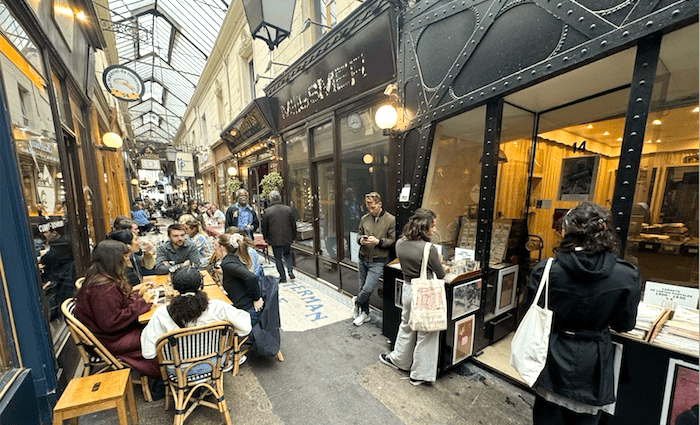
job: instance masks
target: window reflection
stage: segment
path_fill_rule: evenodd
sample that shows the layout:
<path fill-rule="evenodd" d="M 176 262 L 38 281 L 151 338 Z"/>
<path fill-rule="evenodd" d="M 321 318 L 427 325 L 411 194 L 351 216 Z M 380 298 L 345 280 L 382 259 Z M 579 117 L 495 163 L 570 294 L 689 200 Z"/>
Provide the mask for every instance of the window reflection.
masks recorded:
<path fill-rule="evenodd" d="M 300 131 L 291 135 L 285 135 L 289 173 L 290 196 L 291 200 L 290 204 L 297 218 L 297 232 L 296 242 L 311 249 L 313 248 L 312 202 L 313 198 L 308 162 L 308 140 L 304 131 Z"/>

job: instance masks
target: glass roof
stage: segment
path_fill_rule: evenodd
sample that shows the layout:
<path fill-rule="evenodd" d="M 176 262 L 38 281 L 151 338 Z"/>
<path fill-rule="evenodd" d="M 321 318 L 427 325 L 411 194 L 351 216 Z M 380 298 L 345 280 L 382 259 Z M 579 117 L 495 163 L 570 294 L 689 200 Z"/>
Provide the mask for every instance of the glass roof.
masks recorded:
<path fill-rule="evenodd" d="M 134 135 L 137 141 L 167 143 L 172 142 L 208 57 L 213 47 L 228 7 L 228 0 L 108 0 L 113 23 L 137 29 L 134 31 L 115 31 L 116 46 L 119 57 L 119 63 L 137 72 L 145 84 L 145 91 L 141 101 L 129 103 L 129 107 Z"/>

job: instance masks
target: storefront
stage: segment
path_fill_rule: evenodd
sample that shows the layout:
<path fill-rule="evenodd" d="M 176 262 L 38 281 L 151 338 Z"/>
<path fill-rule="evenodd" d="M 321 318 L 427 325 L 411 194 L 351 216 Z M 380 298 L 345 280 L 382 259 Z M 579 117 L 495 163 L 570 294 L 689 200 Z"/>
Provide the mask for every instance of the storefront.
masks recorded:
<path fill-rule="evenodd" d="M 560 238 L 560 218 L 577 203 L 589 200 L 611 209 L 626 259 L 638 265 L 643 284 L 654 282 L 698 290 L 698 6 L 687 2 L 651 3 L 644 7 L 625 1 L 612 8 L 605 2 L 590 1 L 585 9 L 575 4 L 486 1 L 467 5 L 439 1 L 419 3 L 403 12 L 398 61 L 398 85 L 404 119 L 398 155 L 399 184 L 408 193 L 397 210 L 399 227 L 417 207 L 429 208 L 438 214 L 436 239 L 445 257 L 460 276 L 448 285 L 448 330 L 443 333 L 439 369 L 444 371 L 473 356 L 477 362 L 518 379 L 508 363 L 510 337 L 522 315 L 520 304 L 531 266 L 551 255 Z M 618 415 L 606 418 L 607 423 L 657 422 L 662 413 L 663 384 L 671 359 L 698 364 L 697 337 L 694 350 L 644 343 L 630 335 L 615 337 L 623 346 L 623 369 L 630 374 L 620 381 Z M 399 271 L 390 267 L 385 271 L 384 334 L 394 339 L 401 309 L 394 304 Z M 660 382 L 639 380 L 646 367 Z"/>
<path fill-rule="evenodd" d="M 388 100 L 383 91 L 395 78 L 395 58 L 396 10 L 390 1 L 365 2 L 326 34 L 264 90 L 271 100 L 272 110 L 281 141 L 286 202 L 298 212 L 297 238 L 293 246 L 295 267 L 313 276 L 318 277 L 351 294 L 358 293 L 357 264 L 358 246 L 355 238 L 360 217 L 365 213 L 364 194 L 375 190 L 381 194 L 384 209 L 393 213 L 396 209 L 396 144 L 392 137 L 383 133 L 374 120 L 376 110 Z M 381 309 L 382 297 L 375 294 L 370 301 Z"/>
<path fill-rule="evenodd" d="M 1 111 L 0 142 L 3 236 L 0 240 L 3 292 L 0 302 L 2 334 L 0 364 L 3 385 L 0 421 L 10 423 L 50 423 L 52 406 L 60 390 L 72 376 L 77 365 L 75 347 L 68 343 L 69 335 L 57 309 L 62 297 L 73 292 L 73 277 L 84 271 L 89 258 L 90 244 L 104 237 L 106 229 L 100 183 L 95 146 L 107 124 L 99 118 L 109 114 L 92 100 L 100 90 L 94 73 L 95 50 L 105 47 L 99 26 L 94 9 L 86 6 L 78 16 L 76 2 L 50 2 L 0 1 L 0 73 Z M 74 260 L 61 273 L 63 283 L 45 277 L 55 271 L 41 261 L 42 255 L 57 247 Z M 42 240 L 42 233 L 54 235 L 56 230 L 57 240 Z M 105 157 L 100 155 L 101 165 L 105 170 Z"/>

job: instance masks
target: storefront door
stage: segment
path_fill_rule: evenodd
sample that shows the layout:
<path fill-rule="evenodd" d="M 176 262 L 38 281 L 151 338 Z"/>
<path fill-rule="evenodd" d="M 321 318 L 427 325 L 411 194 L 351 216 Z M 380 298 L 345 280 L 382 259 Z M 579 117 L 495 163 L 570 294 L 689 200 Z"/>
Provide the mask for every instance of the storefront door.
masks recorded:
<path fill-rule="evenodd" d="M 314 214 L 315 232 L 315 251 L 318 255 L 317 266 L 318 276 L 330 282 L 338 282 L 337 247 L 336 218 L 335 206 L 336 202 L 335 185 L 335 171 L 333 161 L 329 159 L 319 162 L 314 162 L 315 196 Z"/>

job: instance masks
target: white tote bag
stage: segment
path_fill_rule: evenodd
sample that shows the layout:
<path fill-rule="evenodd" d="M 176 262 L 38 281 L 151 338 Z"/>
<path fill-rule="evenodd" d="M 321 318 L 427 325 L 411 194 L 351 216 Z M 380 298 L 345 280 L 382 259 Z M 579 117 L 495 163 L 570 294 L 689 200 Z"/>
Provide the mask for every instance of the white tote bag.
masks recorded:
<path fill-rule="evenodd" d="M 530 387 L 534 385 L 544 368 L 547 358 L 549 341 L 552 325 L 553 313 L 548 306 L 548 288 L 549 276 L 553 258 L 548 258 L 535 298 L 517 329 L 511 343 L 511 350 L 510 363 Z M 544 308 L 537 305 L 543 290 L 545 294 Z"/>
<path fill-rule="evenodd" d="M 409 325 L 413 331 L 428 332 L 447 330 L 447 314 L 446 297 L 444 285 L 444 280 L 435 278 L 434 276 L 430 279 L 427 278 L 427 264 L 430 251 L 431 243 L 427 242 L 425 246 L 423 254 L 421 269 L 419 277 L 411 280 L 411 308 L 409 318 Z"/>

